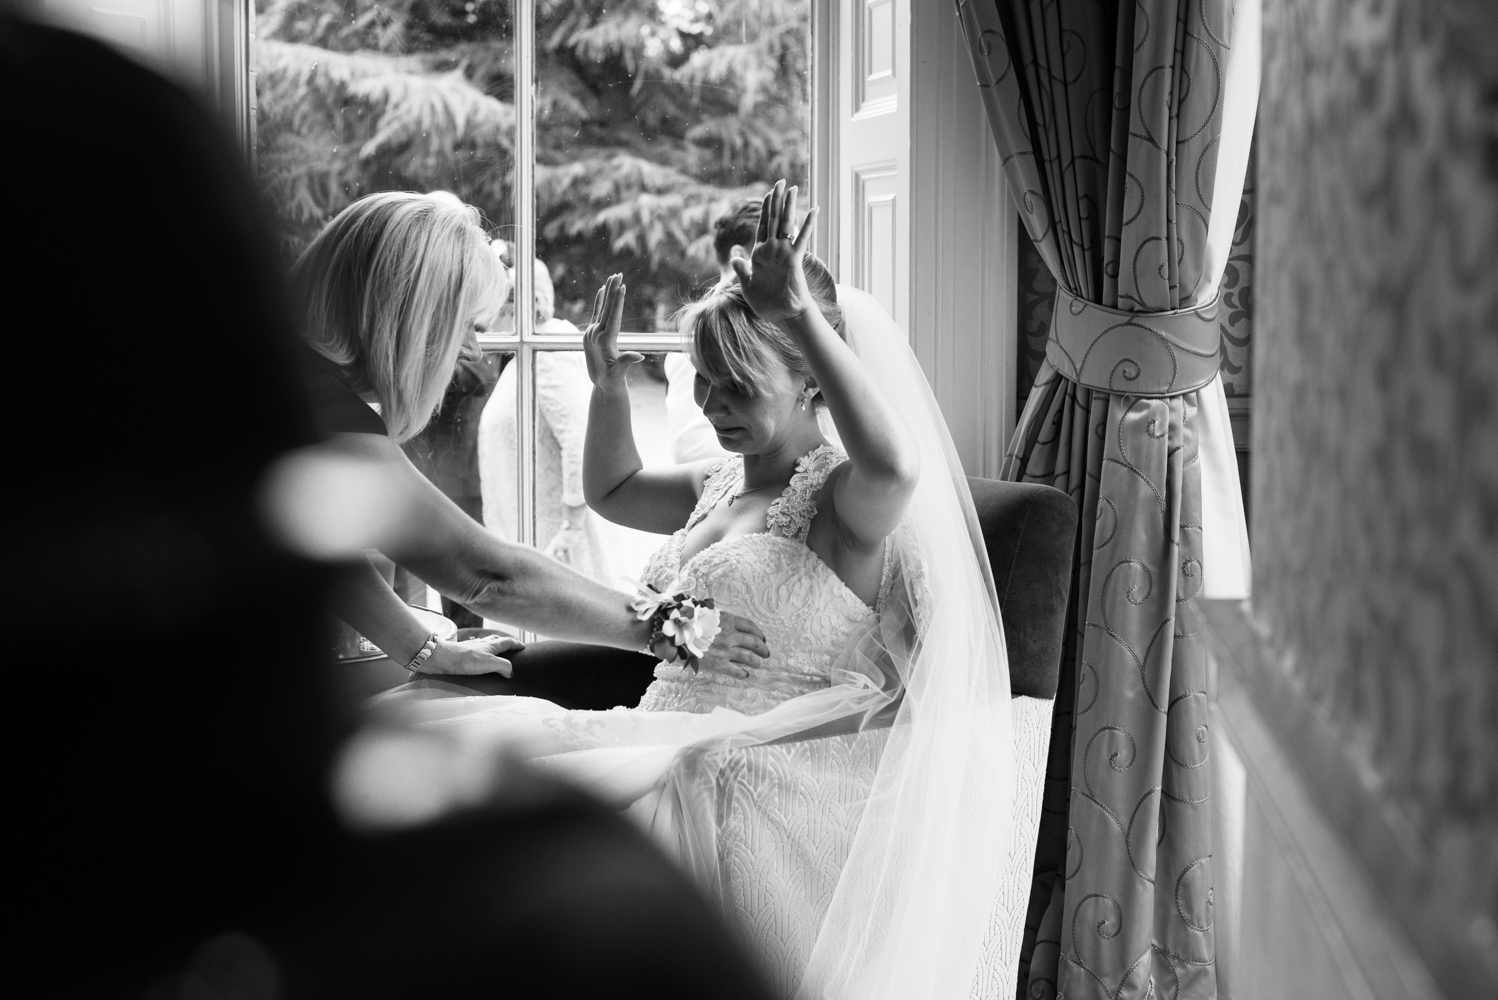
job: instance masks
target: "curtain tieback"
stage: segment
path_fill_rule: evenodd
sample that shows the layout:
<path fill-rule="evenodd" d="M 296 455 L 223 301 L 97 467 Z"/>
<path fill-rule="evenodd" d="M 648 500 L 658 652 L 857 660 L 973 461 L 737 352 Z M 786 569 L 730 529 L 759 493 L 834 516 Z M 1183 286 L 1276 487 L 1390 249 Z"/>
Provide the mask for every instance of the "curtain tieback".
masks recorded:
<path fill-rule="evenodd" d="M 1061 376 L 1086 387 L 1125 395 L 1150 397 L 1173 396 L 1198 389 L 1208 384 L 1219 371 L 1221 342 L 1218 326 L 1219 297 L 1197 307 L 1152 313 L 1123 311 L 1088 302 L 1058 285 L 1046 353 L 1049 362 Z"/>

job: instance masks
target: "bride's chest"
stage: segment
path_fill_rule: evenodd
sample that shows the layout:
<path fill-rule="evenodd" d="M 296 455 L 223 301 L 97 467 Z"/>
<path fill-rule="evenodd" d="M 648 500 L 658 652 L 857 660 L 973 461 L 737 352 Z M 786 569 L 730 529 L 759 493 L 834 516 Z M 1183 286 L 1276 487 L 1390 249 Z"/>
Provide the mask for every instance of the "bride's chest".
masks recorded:
<path fill-rule="evenodd" d="M 837 641 L 873 613 L 820 558 L 796 540 L 760 533 L 727 537 L 708 546 L 683 563 L 678 560 L 686 540 L 684 532 L 678 532 L 660 554 L 663 558 L 652 566 L 651 582 L 661 589 L 670 587 L 713 599 L 724 609 L 751 619 L 766 631 L 795 637 L 797 641 Z"/>

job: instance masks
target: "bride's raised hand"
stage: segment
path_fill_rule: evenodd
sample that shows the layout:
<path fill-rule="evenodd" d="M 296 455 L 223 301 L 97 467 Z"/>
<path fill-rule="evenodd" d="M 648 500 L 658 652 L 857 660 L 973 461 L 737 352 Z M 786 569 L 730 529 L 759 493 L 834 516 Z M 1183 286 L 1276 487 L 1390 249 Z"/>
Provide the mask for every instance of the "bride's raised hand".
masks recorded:
<path fill-rule="evenodd" d="M 762 204 L 756 242 L 749 260 L 734 258 L 730 263 L 739 280 L 749 306 L 762 319 L 773 322 L 792 318 L 817 307 L 807 287 L 802 261 L 818 211 L 815 207 L 808 213 L 798 233 L 793 231 L 798 191 L 797 186 L 787 187 L 782 179 L 766 195 Z"/>
<path fill-rule="evenodd" d="M 588 374 L 593 384 L 598 388 L 612 391 L 624 388 L 628 369 L 632 365 L 644 360 L 644 354 L 632 351 L 619 352 L 617 343 L 622 320 L 626 289 L 621 274 L 611 275 L 597 294 L 591 322 L 584 332 L 584 350 Z"/>

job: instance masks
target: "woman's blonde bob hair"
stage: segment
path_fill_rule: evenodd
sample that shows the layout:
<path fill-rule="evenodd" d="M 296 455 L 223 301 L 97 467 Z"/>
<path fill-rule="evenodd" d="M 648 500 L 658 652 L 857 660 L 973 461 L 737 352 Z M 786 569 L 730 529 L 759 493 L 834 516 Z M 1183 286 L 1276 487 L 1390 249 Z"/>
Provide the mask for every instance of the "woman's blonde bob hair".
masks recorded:
<path fill-rule="evenodd" d="M 292 268 L 292 285 L 304 311 L 304 336 L 313 350 L 343 367 L 356 391 L 374 393 L 392 439 L 399 444 L 421 432 L 439 406 L 474 319 L 489 307 L 500 279 L 500 264 L 491 252 L 476 209 L 413 193 L 379 193 L 362 198 L 341 211 L 316 237 Z"/>

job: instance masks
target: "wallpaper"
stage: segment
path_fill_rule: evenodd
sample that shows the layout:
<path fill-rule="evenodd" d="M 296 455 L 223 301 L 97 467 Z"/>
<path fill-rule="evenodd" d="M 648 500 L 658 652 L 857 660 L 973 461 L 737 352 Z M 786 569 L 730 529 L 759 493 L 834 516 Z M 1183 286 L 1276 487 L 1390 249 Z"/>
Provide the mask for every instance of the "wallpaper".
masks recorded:
<path fill-rule="evenodd" d="M 1498 466 L 1498 62 L 1498 5 L 1478 0 L 1266 0 L 1263 80 L 1258 133 L 1257 285 L 1253 395 L 1254 610 L 1261 624 L 1420 851 L 1431 873 L 1430 900 L 1498 915 Z"/>

